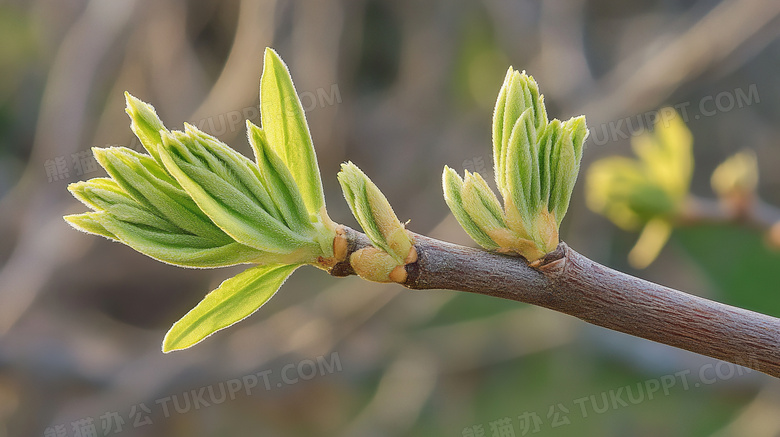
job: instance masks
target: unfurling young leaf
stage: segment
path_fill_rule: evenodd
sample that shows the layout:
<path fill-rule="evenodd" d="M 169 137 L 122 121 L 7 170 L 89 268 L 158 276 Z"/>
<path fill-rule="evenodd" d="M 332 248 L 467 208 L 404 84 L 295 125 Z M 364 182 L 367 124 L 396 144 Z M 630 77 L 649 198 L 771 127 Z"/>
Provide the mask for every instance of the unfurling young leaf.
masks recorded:
<path fill-rule="evenodd" d="M 557 120 L 548 121 L 544 100 L 533 78 L 510 67 L 498 96 L 493 119 L 493 145 L 495 180 L 503 201 L 503 209 L 480 175 L 467 173 L 463 180 L 451 168 L 444 168 L 443 183 L 446 202 L 461 225 L 476 242 L 487 249 L 516 253 L 531 261 L 537 260 L 558 246 L 558 229 L 568 208 L 571 195 L 578 174 L 583 145 L 587 135 L 584 117 L 573 118 L 565 122 Z"/>
<path fill-rule="evenodd" d="M 502 208 L 500 202 L 479 173 L 470 173 L 466 171 L 461 193 L 463 204 L 473 220 L 481 229 L 486 229 L 490 234 L 494 234 L 493 230 L 503 229 L 507 227 Z"/>
<path fill-rule="evenodd" d="M 663 108 L 659 113 L 654 130 L 631 138 L 631 144 L 638 158 L 610 157 L 595 161 L 588 170 L 586 180 L 586 201 L 589 208 L 605 216 L 625 230 L 643 229 L 639 239 L 629 255 L 629 262 L 636 268 L 646 268 L 658 255 L 671 234 L 673 219 L 681 213 L 689 191 L 693 167 L 692 136 L 679 115 L 672 108 Z"/>
<path fill-rule="evenodd" d="M 268 143 L 289 169 L 299 188 L 306 206 L 310 212 L 317 214 L 325 206 L 319 170 L 303 107 L 296 92 L 287 66 L 273 49 L 267 48 L 265 52 L 264 65 L 260 89 L 261 115 L 262 127 L 267 137 Z"/>
<path fill-rule="evenodd" d="M 80 200 L 96 212 L 65 217 L 76 228 L 120 241 L 140 252 L 161 261 L 186 267 L 219 267 L 243 263 L 256 262 L 264 256 L 263 252 L 237 243 L 212 223 L 209 219 L 160 167 L 149 157 L 124 148 L 95 149 L 95 155 L 101 165 L 109 171 L 113 178 L 96 178 L 89 181 L 71 184 L 68 189 Z"/>
<path fill-rule="evenodd" d="M 119 241 L 119 239 L 102 225 L 100 218 L 103 213 L 95 212 L 88 212 L 86 213 L 66 215 L 64 218 L 73 228 L 86 233 L 102 236 L 113 241 Z"/>
<path fill-rule="evenodd" d="M 301 232 L 312 227 L 309 216 L 300 191 L 292 188 L 297 186 L 294 179 L 289 170 L 270 146 L 263 130 L 247 120 L 247 136 L 255 154 L 255 158 L 258 168 L 258 175 L 263 185 L 267 187 L 272 201 L 282 218 L 291 228 L 296 229 Z"/>
<path fill-rule="evenodd" d="M 352 162 L 343 164 L 338 176 L 344 195 L 355 217 L 375 247 L 362 249 L 351 256 L 351 264 L 361 276 L 367 279 L 383 282 L 399 279 L 389 275 L 397 267 L 402 267 L 414 256 L 413 241 L 403 224 L 399 221 L 388 201 L 375 184 Z"/>
<path fill-rule="evenodd" d="M 288 253 L 315 242 L 297 234 L 276 218 L 272 214 L 259 199 L 260 181 L 250 179 L 255 176 L 235 156 L 233 163 L 226 157 L 219 159 L 217 151 L 202 149 L 192 137 L 182 133 L 180 135 L 166 133 L 163 137 L 164 146 L 159 148 L 161 158 L 166 168 L 170 172 L 203 212 L 207 214 L 213 222 L 234 239 L 242 244 L 261 250 L 274 253 Z"/>
<path fill-rule="evenodd" d="M 175 350 L 186 349 L 201 341 L 215 332 L 230 326 L 249 316 L 262 306 L 272 297 L 285 281 L 299 265 L 267 265 L 252 267 L 225 281 L 216 289 L 208 294 L 199 304 L 173 325 L 164 338 L 162 350 L 167 353 Z"/>
<path fill-rule="evenodd" d="M 303 110 L 286 67 L 276 53 L 267 49 L 262 80 L 261 103 L 262 130 L 249 122 L 247 132 L 257 162 L 251 161 L 212 136 L 186 123 L 184 131 L 169 131 L 160 120 L 153 107 L 126 93 L 127 109 L 132 129 L 149 155 L 142 154 L 126 148 L 93 149 L 95 158 L 111 177 L 70 184 L 69 190 L 94 212 L 65 216 L 66 220 L 77 229 L 121 242 L 157 260 L 185 267 L 219 267 L 245 263 L 260 264 L 226 281 L 176 324 L 166 337 L 163 348 L 166 352 L 191 346 L 212 333 L 246 317 L 268 300 L 291 273 L 302 264 L 333 265 L 336 225 L 327 217 L 316 159 Z"/>
<path fill-rule="evenodd" d="M 160 163 L 161 162 L 157 151 L 158 146 L 162 144 L 161 131 L 167 131 L 167 130 L 157 115 L 155 109 L 150 105 L 125 92 L 126 104 L 126 113 L 131 117 L 131 128 L 132 130 L 148 153 Z"/>
<path fill-rule="evenodd" d="M 464 181 L 455 170 L 445 166 L 443 177 L 443 188 L 445 201 L 451 210 L 454 216 L 471 238 L 481 246 L 487 249 L 494 250 L 500 247 L 488 234 L 489 230 L 484 230 L 471 216 L 463 199 L 463 193 L 462 195 Z M 474 208 L 468 208 L 476 214 L 488 215 L 490 211 L 481 209 L 479 205 L 475 205 Z"/>

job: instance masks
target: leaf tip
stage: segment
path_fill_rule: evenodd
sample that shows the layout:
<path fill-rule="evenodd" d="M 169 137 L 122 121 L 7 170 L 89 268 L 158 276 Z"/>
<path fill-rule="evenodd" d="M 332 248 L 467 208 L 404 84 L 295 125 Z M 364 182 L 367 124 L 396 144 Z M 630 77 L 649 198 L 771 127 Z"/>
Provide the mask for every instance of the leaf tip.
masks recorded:
<path fill-rule="evenodd" d="M 198 341 L 189 345 L 181 345 L 176 343 L 180 343 L 175 340 L 172 334 L 174 327 L 172 327 L 166 334 L 164 338 L 161 346 L 161 350 L 164 354 L 168 354 L 172 352 L 187 349 L 196 344 L 203 340 Z"/>

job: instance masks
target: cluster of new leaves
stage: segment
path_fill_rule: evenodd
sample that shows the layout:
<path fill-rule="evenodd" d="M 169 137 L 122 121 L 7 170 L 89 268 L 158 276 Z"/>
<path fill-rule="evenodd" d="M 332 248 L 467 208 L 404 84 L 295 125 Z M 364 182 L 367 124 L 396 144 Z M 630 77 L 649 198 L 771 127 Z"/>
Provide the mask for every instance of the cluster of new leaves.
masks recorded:
<path fill-rule="evenodd" d="M 303 110 L 286 67 L 274 51 L 267 49 L 261 85 L 261 112 L 263 128 L 247 123 L 247 133 L 255 155 L 255 162 L 248 159 L 215 138 L 187 124 L 184 131 L 171 131 L 164 126 L 151 106 L 127 94 L 127 111 L 132 121 L 131 127 L 148 153 L 142 154 L 126 148 L 94 149 L 95 157 L 111 178 L 98 178 L 69 185 L 70 192 L 94 211 L 65 217 L 77 229 L 116 240 L 160 261 L 187 267 L 218 267 L 244 263 L 257 264 L 222 284 L 172 327 L 164 342 L 164 351 L 188 347 L 209 335 L 246 317 L 267 301 L 297 266 L 332 256 L 335 226 L 326 215 L 318 167 Z"/>
<path fill-rule="evenodd" d="M 610 157 L 594 162 L 588 170 L 586 181 L 587 204 L 593 210 L 604 215 L 619 226 L 627 230 L 642 229 L 639 241 L 629 255 L 629 260 L 635 267 L 643 268 L 653 261 L 671 234 L 673 220 L 682 212 L 689 189 L 693 167 L 692 136 L 680 117 L 670 108 L 664 108 L 659 113 L 673 115 L 657 118 L 653 132 L 647 132 L 631 138 L 631 144 L 638 158 Z"/>
<path fill-rule="evenodd" d="M 693 139 L 691 133 L 679 115 L 671 108 L 662 108 L 655 122 L 653 132 L 646 132 L 631 138 L 631 145 L 638 158 L 610 157 L 594 162 L 588 170 L 586 180 L 587 205 L 594 211 L 604 215 L 621 228 L 632 231 L 641 229 L 640 237 L 628 256 L 629 261 L 635 268 L 644 268 L 654 261 L 669 238 L 676 221 L 685 215 L 690 191 L 690 184 L 694 166 L 692 147 Z M 712 187 L 726 210 L 734 216 L 744 211 L 752 200 L 758 181 L 758 170 L 755 154 L 749 151 L 743 151 L 731 157 L 716 168 L 711 179 Z"/>
<path fill-rule="evenodd" d="M 568 208 L 570 198 L 579 170 L 584 142 L 588 134 L 584 117 L 576 117 L 563 122 L 556 119 L 549 121 L 542 96 L 533 77 L 514 71 L 510 66 L 498 97 L 493 118 L 493 149 L 496 184 L 503 199 L 503 207 L 496 196 L 479 174 L 466 172 L 464 179 L 448 167 L 444 170 L 443 183 L 446 201 L 458 221 L 476 242 L 487 249 L 518 253 L 531 261 L 537 260 L 556 248 L 559 242 L 558 229 Z"/>

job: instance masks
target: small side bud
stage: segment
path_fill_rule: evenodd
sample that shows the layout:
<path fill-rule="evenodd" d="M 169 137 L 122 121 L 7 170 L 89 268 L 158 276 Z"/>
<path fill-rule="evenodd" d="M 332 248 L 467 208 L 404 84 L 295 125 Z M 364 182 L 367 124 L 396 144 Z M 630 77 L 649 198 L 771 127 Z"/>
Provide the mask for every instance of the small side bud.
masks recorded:
<path fill-rule="evenodd" d="M 756 188 L 758 184 L 758 168 L 756 155 L 751 151 L 745 150 L 730 157 L 716 168 L 711 178 L 711 186 L 719 198 L 724 209 L 737 215 L 747 211 L 754 198 Z"/>
<path fill-rule="evenodd" d="M 353 253 L 350 257 L 350 263 L 356 274 L 364 279 L 376 282 L 399 282 L 392 279 L 399 279 L 399 273 L 392 274 L 398 268 L 404 268 L 395 259 L 386 252 L 381 249 L 374 247 L 366 247 Z"/>
<path fill-rule="evenodd" d="M 338 176 L 344 195 L 355 217 L 371 241 L 373 245 L 387 253 L 399 265 L 403 265 L 404 260 L 413 248 L 413 241 L 405 227 L 398 219 L 387 199 L 373 182 L 356 166 L 352 162 L 343 164 Z"/>

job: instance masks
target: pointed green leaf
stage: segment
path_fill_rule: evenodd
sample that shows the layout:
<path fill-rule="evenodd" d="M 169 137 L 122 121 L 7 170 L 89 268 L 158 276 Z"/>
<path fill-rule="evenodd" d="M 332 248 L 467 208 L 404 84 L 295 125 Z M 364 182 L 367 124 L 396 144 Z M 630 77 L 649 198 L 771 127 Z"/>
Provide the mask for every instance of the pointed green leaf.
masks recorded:
<path fill-rule="evenodd" d="M 119 219 L 106 212 L 97 213 L 97 220 L 120 241 L 137 251 L 160 261 L 184 267 L 205 268 L 221 267 L 245 263 L 256 262 L 262 257 L 267 257 L 264 252 L 233 242 L 217 245 L 212 241 L 195 235 L 174 233 L 164 230 L 156 229 Z"/>
<path fill-rule="evenodd" d="M 507 172 L 512 171 L 508 166 L 506 159 L 511 138 L 511 134 L 520 116 L 527 110 L 531 110 L 529 115 L 536 130 L 541 133 L 547 122 L 547 116 L 543 98 L 534 79 L 526 74 L 515 71 L 510 67 L 507 73 L 496 104 L 493 121 L 493 140 L 494 166 L 497 184 L 500 191 L 504 192 L 506 186 L 509 182 Z"/>
<path fill-rule="evenodd" d="M 304 111 L 287 67 L 274 50 L 266 48 L 260 91 L 261 113 L 262 126 L 269 144 L 290 170 L 297 184 L 309 213 L 317 215 L 325 204 L 318 165 Z"/>
<path fill-rule="evenodd" d="M 73 183 L 68 186 L 69 191 L 78 199 L 95 211 L 106 211 L 119 219 L 160 229 L 179 233 L 183 232 L 181 229 L 155 214 L 142 206 L 124 191 L 115 181 L 105 178 L 95 178 L 88 181 Z"/>
<path fill-rule="evenodd" d="M 524 71 L 519 74 L 517 80 L 520 93 L 521 97 L 522 107 L 523 112 L 530 108 L 531 110 L 531 118 L 534 123 L 534 126 L 537 127 L 537 116 L 535 108 L 536 100 L 532 95 L 528 78 Z"/>
<path fill-rule="evenodd" d="M 502 147 L 502 170 L 503 178 L 499 184 L 499 189 L 502 190 L 510 183 L 510 174 L 513 170 L 507 160 L 509 156 L 511 145 L 510 143 L 512 135 L 517 125 L 517 121 L 527 108 L 525 108 L 522 86 L 519 79 L 519 73 L 514 71 L 509 79 L 506 92 L 506 100 L 504 112 Z"/>
<path fill-rule="evenodd" d="M 572 141 L 575 153 L 575 160 L 579 162 L 581 161 L 584 144 L 589 134 L 584 116 L 580 116 L 566 121 L 567 127 L 572 133 Z"/>
<path fill-rule="evenodd" d="M 507 193 L 504 197 L 511 196 L 515 206 L 519 209 L 519 213 L 528 228 L 533 224 L 532 218 L 539 209 L 540 204 L 539 195 L 539 176 L 538 153 L 536 149 L 536 132 L 533 122 L 533 113 L 529 107 L 522 115 L 514 125 L 507 150 L 506 165 L 506 187 Z"/>
<path fill-rule="evenodd" d="M 556 171 L 560 158 L 560 147 L 562 139 L 564 135 L 564 129 L 563 124 L 557 119 L 553 119 L 547 126 L 545 130 L 545 136 L 548 140 L 545 145 L 548 150 L 548 165 L 550 192 L 548 196 L 548 211 L 552 211 L 557 198 L 553 193 L 555 189 L 557 175 Z"/>
<path fill-rule="evenodd" d="M 471 173 L 471 181 L 474 187 L 476 193 L 479 197 L 481 202 L 490 213 L 494 217 L 505 226 L 504 219 L 504 212 L 498 198 L 480 174 L 475 172 L 476 173 Z"/>
<path fill-rule="evenodd" d="M 362 172 L 353 165 L 347 164 L 342 165 L 342 169 L 337 176 L 346 200 L 354 216 L 363 230 L 375 246 L 387 251 L 389 248 L 376 221 L 371 212 L 371 208 L 367 200 L 365 178 L 361 176 Z"/>
<path fill-rule="evenodd" d="M 126 104 L 126 113 L 131 117 L 131 128 L 149 154 L 159 163 L 160 159 L 157 150 L 158 145 L 162 143 L 160 131 L 166 129 L 162 122 L 157 115 L 155 109 L 150 105 L 125 92 Z"/>
<path fill-rule="evenodd" d="M 551 155 L 553 146 L 557 133 L 555 120 L 545 127 L 538 139 L 539 148 L 538 152 L 540 185 L 540 198 L 542 203 L 541 208 L 549 211 L 551 190 L 552 190 L 553 177 L 551 173 Z"/>
<path fill-rule="evenodd" d="M 273 194 L 272 199 L 284 220 L 292 229 L 302 232 L 310 230 L 311 226 L 309 215 L 298 187 L 290 171 L 269 145 L 264 130 L 247 120 L 247 133 L 249 142 L 254 150 L 258 175 L 265 187 Z"/>
<path fill-rule="evenodd" d="M 160 148 L 160 156 L 166 168 L 205 214 L 221 229 L 239 243 L 264 251 L 276 253 L 288 253 L 304 247 L 314 245 L 313 241 L 295 233 L 265 211 L 262 206 L 236 188 L 193 156 L 184 144 L 171 134 L 165 133 L 163 137 L 163 144 Z"/>
<path fill-rule="evenodd" d="M 80 202 L 94 210 L 100 210 L 104 209 L 104 204 L 100 201 L 103 199 L 93 199 L 91 193 L 92 189 L 102 189 L 114 191 L 110 189 L 116 187 L 118 192 L 114 193 L 116 197 L 130 197 L 123 192 L 116 182 L 109 178 L 94 178 L 87 181 L 81 181 L 69 184 L 67 187 L 68 191 Z M 134 202 L 134 199 L 130 198 L 128 200 Z"/>
<path fill-rule="evenodd" d="M 584 116 L 579 116 L 561 123 L 561 134 L 558 140 L 561 144 L 561 149 L 557 160 L 555 174 L 557 188 L 555 194 L 551 196 L 551 211 L 556 216 L 556 220 L 559 226 L 568 209 L 572 192 L 579 173 L 584 143 L 588 133 Z"/>
<path fill-rule="evenodd" d="M 576 153 L 574 148 L 571 130 L 564 129 L 563 134 L 555 144 L 553 150 L 554 154 L 557 158 L 554 165 L 551 169 L 554 182 L 552 186 L 550 208 L 556 219 L 559 226 L 568 208 L 574 185 L 576 181 L 579 170 L 579 163 L 576 159 Z"/>
<path fill-rule="evenodd" d="M 120 240 L 113 234 L 105 228 L 95 216 L 101 213 L 89 212 L 79 214 L 67 215 L 63 217 L 73 228 L 86 233 L 102 236 L 114 241 Z"/>
<path fill-rule="evenodd" d="M 226 280 L 216 289 L 208 294 L 199 304 L 173 325 L 164 338 L 162 350 L 166 353 L 191 347 L 217 331 L 236 323 L 252 314 L 270 299 L 289 276 L 300 265 L 267 265 L 250 268 L 232 278 Z"/>
<path fill-rule="evenodd" d="M 456 219 L 473 240 L 486 249 L 493 250 L 499 247 L 480 227 L 471 217 L 464 207 L 464 201 L 462 195 L 462 190 L 464 182 L 457 173 L 457 172 L 445 165 L 442 178 L 445 202 L 446 202 Z"/>
<path fill-rule="evenodd" d="M 342 168 L 337 177 L 345 196 L 348 196 L 347 202 L 356 218 L 361 226 L 365 224 L 366 232 L 370 234 L 368 238 L 377 239 L 380 243 L 383 239 L 381 233 L 377 224 L 371 215 L 371 209 L 365 193 L 365 179 L 361 174 L 362 172 L 351 163 L 342 164 Z"/>
<path fill-rule="evenodd" d="M 198 207 L 189 196 L 171 176 L 166 173 L 150 156 L 143 155 L 126 148 L 112 148 L 103 149 L 93 148 L 93 152 L 97 160 L 125 192 L 131 196 L 141 205 L 185 231 L 210 239 L 217 243 L 224 244 L 233 240 L 216 226 Z"/>
<path fill-rule="evenodd" d="M 283 216 L 272 197 L 279 193 L 271 193 L 261 180 L 260 172 L 255 163 L 212 136 L 205 133 L 191 125 L 185 123 L 185 133 L 173 131 L 173 135 L 186 147 L 192 158 L 188 159 L 189 163 L 196 165 L 201 162 L 219 177 L 227 181 L 230 185 L 243 193 L 247 198 L 261 206 L 268 214 L 280 221 L 284 221 Z"/>
<path fill-rule="evenodd" d="M 494 169 L 495 177 L 497 185 L 499 188 L 503 186 L 504 177 L 503 168 L 504 147 L 503 146 L 505 125 L 504 124 L 504 116 L 505 110 L 507 89 L 512 76 L 513 70 L 510 66 L 506 74 L 504 81 L 500 90 L 493 114 L 492 133 L 493 147 Z"/>
<path fill-rule="evenodd" d="M 500 205 L 492 192 L 478 173 L 470 173 L 466 171 L 461 193 L 464 208 L 470 217 L 485 233 L 500 228 L 507 228 Z"/>
<path fill-rule="evenodd" d="M 354 215 L 374 245 L 391 255 L 400 264 L 406 258 L 413 243 L 398 219 L 388 201 L 375 184 L 353 163 L 349 162 L 342 165 L 338 177 L 340 183 L 346 199 Z"/>
<path fill-rule="evenodd" d="M 534 119 L 534 123 L 537 130 L 540 131 L 548 123 L 546 110 L 542 96 L 539 91 L 538 84 L 532 76 L 526 75 L 523 72 L 524 79 L 529 96 L 528 102 L 528 106 L 533 108 Z"/>

